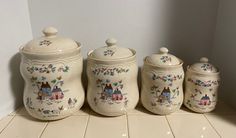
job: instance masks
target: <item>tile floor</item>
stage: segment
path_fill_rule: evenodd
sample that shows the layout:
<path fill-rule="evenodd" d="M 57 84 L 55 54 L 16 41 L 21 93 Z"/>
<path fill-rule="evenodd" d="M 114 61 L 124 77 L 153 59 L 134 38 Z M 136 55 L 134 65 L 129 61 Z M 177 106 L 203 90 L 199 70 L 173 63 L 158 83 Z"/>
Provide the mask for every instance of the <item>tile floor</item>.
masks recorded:
<path fill-rule="evenodd" d="M 180 111 L 167 116 L 161 116 L 152 114 L 146 110 L 139 104 L 136 109 L 123 116 L 117 117 L 104 117 L 97 114 L 90 110 L 90 109 L 86 104 L 82 109 L 82 110 L 67 118 L 58 121 L 44 122 L 31 118 L 23 107 L 19 109 L 0 120 L 0 138 L 76 138 L 174 138 L 172 137 L 181 138 L 216 138 L 220 137 L 225 138 L 236 138 L 236 111 L 222 103 L 219 103 L 216 110 L 213 113 L 201 114 L 194 113 L 183 107 Z"/>

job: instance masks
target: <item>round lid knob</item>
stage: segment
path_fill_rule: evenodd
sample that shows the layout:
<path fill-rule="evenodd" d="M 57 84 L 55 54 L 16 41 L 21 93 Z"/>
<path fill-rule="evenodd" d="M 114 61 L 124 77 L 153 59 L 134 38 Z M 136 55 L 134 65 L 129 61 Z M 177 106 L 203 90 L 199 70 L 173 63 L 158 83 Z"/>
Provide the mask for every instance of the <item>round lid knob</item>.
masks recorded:
<path fill-rule="evenodd" d="M 169 50 L 165 47 L 161 47 L 159 51 L 161 52 L 159 53 L 166 54 L 167 54 Z"/>
<path fill-rule="evenodd" d="M 218 71 L 218 69 L 210 63 L 209 64 L 209 59 L 206 57 L 202 57 L 201 59 L 200 57 L 200 62 L 196 63 L 195 63 L 189 67 L 190 69 L 200 73 L 217 73 Z"/>
<path fill-rule="evenodd" d="M 208 63 L 209 61 L 209 59 L 205 57 L 201 57 L 203 58 L 200 58 L 200 62 L 203 63 Z"/>
<path fill-rule="evenodd" d="M 159 49 L 159 53 L 153 54 L 150 56 L 146 57 L 146 58 L 145 62 L 146 61 L 149 63 L 154 64 L 152 65 L 164 66 L 179 65 L 181 62 L 177 57 L 173 55 L 168 53 L 169 51 L 166 47 L 162 47 Z"/>
<path fill-rule="evenodd" d="M 115 46 L 117 42 L 117 40 L 113 38 L 110 38 L 106 40 L 107 47 L 108 46 Z"/>
<path fill-rule="evenodd" d="M 113 60 L 117 59 L 126 58 L 133 56 L 134 54 L 130 49 L 118 46 L 117 45 L 117 40 L 113 38 L 110 38 L 105 41 L 107 45 L 108 46 L 101 47 L 94 50 L 90 53 L 89 53 L 88 57 L 92 57 L 100 60 Z"/>
<path fill-rule="evenodd" d="M 44 28 L 42 32 L 43 32 L 46 37 L 57 36 L 55 35 L 59 32 L 58 31 L 56 28 L 52 27 L 47 27 L 45 28 Z"/>

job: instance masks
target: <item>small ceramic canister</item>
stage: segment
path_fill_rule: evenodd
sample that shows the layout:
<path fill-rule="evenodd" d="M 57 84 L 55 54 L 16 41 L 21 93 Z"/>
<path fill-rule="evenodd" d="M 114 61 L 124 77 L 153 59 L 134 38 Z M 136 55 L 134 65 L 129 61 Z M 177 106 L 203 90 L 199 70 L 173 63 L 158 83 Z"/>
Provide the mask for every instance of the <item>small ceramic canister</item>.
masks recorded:
<path fill-rule="evenodd" d="M 173 55 L 169 54 L 168 53 L 168 49 L 164 47 L 162 47 L 161 49 L 160 47 L 160 52 L 158 54 L 154 54 L 145 58 L 144 61 L 144 65 L 141 73 L 142 77 L 141 98 L 142 103 L 145 108 L 150 111 L 156 114 L 164 115 L 169 114 L 176 111 L 181 107 L 183 100 L 183 86 L 182 88 L 184 77 L 184 72 L 182 66 L 183 62 L 179 59 Z"/>
<path fill-rule="evenodd" d="M 134 50 L 121 47 L 117 46 L 117 41 L 114 39 L 108 39 L 106 42 L 107 46 L 99 48 L 89 52 L 88 55 L 87 68 L 88 84 L 87 99 L 90 106 L 94 111 L 100 114 L 107 116 L 117 116 L 125 114 L 129 109 L 134 109 L 138 101 L 139 95 L 138 89 L 137 80 L 138 69 L 136 61 L 136 53 Z"/>
<path fill-rule="evenodd" d="M 192 110 L 193 111 L 201 113 L 209 112 L 215 109 L 215 108 L 217 101 L 217 94 L 220 78 L 218 69 L 211 64 L 209 63 L 207 58 L 204 57 L 200 59 L 200 62 L 187 67 L 187 69 L 185 81 L 186 86 L 185 91 L 185 98 L 184 102 L 185 106 Z"/>
<path fill-rule="evenodd" d="M 83 60 L 80 52 L 81 50 L 80 44 L 70 39 L 57 36 L 57 29 L 52 27 L 48 27 L 43 30 L 44 36 L 29 42 L 24 46 L 20 48 L 20 52 L 22 56 L 20 67 L 21 73 L 25 81 L 24 93 L 24 97 L 23 99 L 25 107 L 29 114 L 36 118 L 43 120 L 55 120 L 60 119 L 66 117 L 79 110 L 82 105 L 84 101 L 84 90 L 82 86 L 81 79 L 82 68 Z"/>

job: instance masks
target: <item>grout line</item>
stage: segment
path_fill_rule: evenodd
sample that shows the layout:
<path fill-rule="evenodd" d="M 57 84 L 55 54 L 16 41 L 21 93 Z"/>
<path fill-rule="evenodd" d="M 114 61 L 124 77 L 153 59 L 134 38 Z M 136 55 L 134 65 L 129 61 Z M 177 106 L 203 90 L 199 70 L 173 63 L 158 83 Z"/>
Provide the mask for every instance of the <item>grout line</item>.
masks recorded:
<path fill-rule="evenodd" d="M 211 126 L 215 131 L 216 132 L 219 137 L 220 135 L 220 138 L 222 138 L 222 137 L 219 132 L 218 132 L 214 126 L 210 121 L 204 113 L 203 115 Z"/>
<path fill-rule="evenodd" d="M 175 136 L 172 128 L 168 119 L 166 115 L 165 114 L 165 118 L 167 122 L 173 136 L 175 138 Z"/>
<path fill-rule="evenodd" d="M 7 116 L 16 116 L 19 111 L 24 107 L 21 106 L 19 107 L 14 111 L 8 114 Z"/>
<path fill-rule="evenodd" d="M 69 115 L 72 116 L 89 116 L 85 114 L 78 114 L 76 115 Z"/>
<path fill-rule="evenodd" d="M 39 137 L 40 138 L 41 138 L 49 123 L 48 121 L 47 123 L 43 129 Z"/>
<path fill-rule="evenodd" d="M 5 126 L 0 133 L 1 135 L 2 133 L 5 129 L 6 129 L 16 116 L 15 114 L 11 119 Z"/>
<path fill-rule="evenodd" d="M 83 138 L 85 138 L 87 131 L 88 126 L 90 119 L 90 115 L 88 115 L 88 117 L 85 129 L 84 133 Z"/>
<path fill-rule="evenodd" d="M 130 133 L 129 126 L 128 115 L 126 111 L 125 117 L 126 119 L 125 118 L 126 122 L 126 126 L 127 132 L 127 137 L 130 138 Z"/>

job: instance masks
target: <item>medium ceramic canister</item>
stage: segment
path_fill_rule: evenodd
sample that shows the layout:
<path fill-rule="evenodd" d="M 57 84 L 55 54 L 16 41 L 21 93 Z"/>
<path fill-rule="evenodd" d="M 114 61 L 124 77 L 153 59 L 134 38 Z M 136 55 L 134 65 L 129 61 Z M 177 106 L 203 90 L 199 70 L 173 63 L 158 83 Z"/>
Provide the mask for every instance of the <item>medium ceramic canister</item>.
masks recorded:
<path fill-rule="evenodd" d="M 160 49 L 159 53 L 149 56 L 144 59 L 144 65 L 141 72 L 142 81 L 141 92 L 141 100 L 144 107 L 148 110 L 156 114 L 164 115 L 169 114 L 176 111 L 181 107 L 183 100 L 183 87 L 184 73 L 182 65 L 184 63 L 180 59 L 168 53 L 168 49 L 164 47 L 160 48 Z"/>
<path fill-rule="evenodd" d="M 88 84 L 87 99 L 90 106 L 94 111 L 100 114 L 107 116 L 117 116 L 125 114 L 129 109 L 134 109 L 137 103 L 139 98 L 139 94 L 137 82 L 138 69 L 136 61 L 136 52 L 131 49 L 121 47 L 117 45 L 117 41 L 114 39 L 108 39 L 106 42 L 107 46 L 102 47 L 91 51 L 88 54 L 87 68 Z"/>
<path fill-rule="evenodd" d="M 209 112 L 215 109 L 215 108 L 217 101 L 217 93 L 219 85 L 220 80 L 219 73 L 218 69 L 211 64 L 209 63 L 207 58 L 204 57 L 200 59 L 200 62 L 187 67 L 187 69 L 185 81 L 186 86 L 185 91 L 185 98 L 184 102 L 185 106 L 193 111 L 201 113 Z"/>
<path fill-rule="evenodd" d="M 21 73 L 25 81 L 24 94 L 23 99 L 25 107 L 29 114 L 36 118 L 43 120 L 55 120 L 60 119 L 66 117 L 79 110 L 82 105 L 84 101 L 84 90 L 82 86 L 81 79 L 82 68 L 83 60 L 80 52 L 81 50 L 80 44 L 70 39 L 57 36 L 57 29 L 52 27 L 48 27 L 43 30 L 44 36 L 29 42 L 24 46 L 20 48 L 20 52 L 22 56 L 20 67 Z"/>

